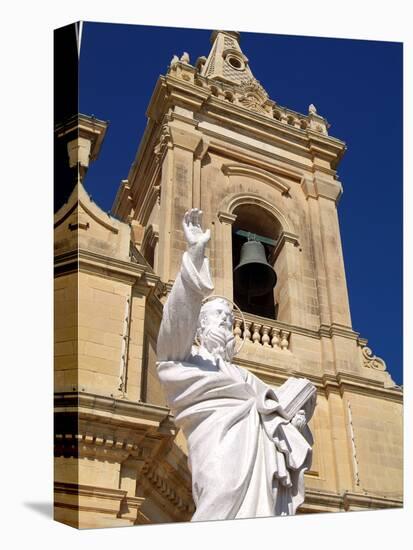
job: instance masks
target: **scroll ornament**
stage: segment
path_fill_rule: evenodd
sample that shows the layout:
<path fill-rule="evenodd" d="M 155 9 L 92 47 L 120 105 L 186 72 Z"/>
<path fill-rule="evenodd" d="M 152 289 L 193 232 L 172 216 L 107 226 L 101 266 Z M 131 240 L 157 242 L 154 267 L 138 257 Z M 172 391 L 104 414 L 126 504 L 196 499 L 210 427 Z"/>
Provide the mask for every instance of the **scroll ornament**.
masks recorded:
<path fill-rule="evenodd" d="M 370 368 L 381 371 L 386 371 L 386 365 L 383 359 L 380 358 L 373 354 L 372 350 L 366 346 L 361 349 L 363 358 L 363 362 L 364 366 Z"/>

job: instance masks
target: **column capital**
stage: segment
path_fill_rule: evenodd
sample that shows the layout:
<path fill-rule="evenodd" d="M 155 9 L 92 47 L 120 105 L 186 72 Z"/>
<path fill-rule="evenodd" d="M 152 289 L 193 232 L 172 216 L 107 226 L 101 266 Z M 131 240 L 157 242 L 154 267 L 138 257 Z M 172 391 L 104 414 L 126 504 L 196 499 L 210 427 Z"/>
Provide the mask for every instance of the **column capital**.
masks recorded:
<path fill-rule="evenodd" d="M 219 211 L 217 215 L 218 218 L 221 223 L 224 223 L 232 225 L 235 221 L 237 219 L 237 215 L 224 211 Z"/>
<path fill-rule="evenodd" d="M 174 147 L 178 147 L 182 149 L 190 151 L 194 154 L 198 148 L 202 140 L 202 133 L 195 129 L 187 126 L 182 125 L 178 125 L 172 122 L 168 125 L 168 129 L 170 136 L 171 141 Z"/>

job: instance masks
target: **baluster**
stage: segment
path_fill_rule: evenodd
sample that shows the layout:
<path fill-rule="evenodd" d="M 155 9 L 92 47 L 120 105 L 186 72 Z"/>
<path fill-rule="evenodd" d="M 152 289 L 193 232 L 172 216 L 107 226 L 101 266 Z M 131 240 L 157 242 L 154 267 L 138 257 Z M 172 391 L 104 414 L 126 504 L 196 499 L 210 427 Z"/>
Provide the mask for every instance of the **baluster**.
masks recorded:
<path fill-rule="evenodd" d="M 270 343 L 269 345 L 270 339 L 269 332 L 271 328 L 270 326 L 263 325 L 262 328 L 262 342 L 263 346 L 268 347 L 270 347 Z"/>
<path fill-rule="evenodd" d="M 285 124 L 289 123 L 288 122 L 288 117 L 286 113 L 281 113 L 280 121 Z"/>
<path fill-rule="evenodd" d="M 244 325 L 244 340 L 248 340 L 249 342 L 251 339 L 251 332 L 250 330 L 252 323 L 253 322 L 247 321 L 246 322 Z"/>
<path fill-rule="evenodd" d="M 271 340 L 271 344 L 274 349 L 279 349 L 280 347 L 280 329 L 273 327 L 271 330 L 271 335 L 272 339 Z"/>
<path fill-rule="evenodd" d="M 261 324 L 253 323 L 253 332 L 252 339 L 254 344 L 260 344 L 261 336 L 260 334 Z"/>
<path fill-rule="evenodd" d="M 233 331 L 235 338 L 237 341 L 241 339 L 242 333 L 241 327 L 242 323 L 242 320 L 236 318 L 234 321 L 234 327 Z"/>
<path fill-rule="evenodd" d="M 280 345 L 282 350 L 287 350 L 288 348 L 289 343 L 288 338 L 290 333 L 286 331 L 281 331 L 281 341 Z"/>

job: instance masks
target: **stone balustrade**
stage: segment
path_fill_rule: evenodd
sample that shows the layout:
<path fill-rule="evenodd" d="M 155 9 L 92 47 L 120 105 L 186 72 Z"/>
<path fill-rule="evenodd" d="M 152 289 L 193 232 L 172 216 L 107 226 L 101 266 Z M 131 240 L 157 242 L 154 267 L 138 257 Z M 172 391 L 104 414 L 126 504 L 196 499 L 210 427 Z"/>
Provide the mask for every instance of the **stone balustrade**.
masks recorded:
<path fill-rule="evenodd" d="M 239 315 L 235 315 L 234 322 L 234 332 L 235 338 L 239 341 L 245 338 L 246 341 L 255 345 L 273 349 L 277 351 L 289 351 L 289 342 L 291 332 L 279 326 L 277 322 L 266 319 L 261 322 L 246 315 L 245 318 L 245 323 Z"/>
<path fill-rule="evenodd" d="M 317 114 L 315 109 L 307 115 L 304 115 L 295 111 L 279 105 L 274 101 L 270 99 L 267 93 L 258 80 L 254 78 L 247 79 L 239 85 L 213 80 L 201 75 L 198 67 L 195 67 L 186 62 L 176 61 L 169 69 L 168 74 L 180 79 L 188 81 L 192 84 L 210 92 L 213 97 L 222 100 L 258 113 L 286 125 L 305 131 L 309 129 L 323 134 L 328 135 L 327 129 L 329 125 L 325 119 Z"/>

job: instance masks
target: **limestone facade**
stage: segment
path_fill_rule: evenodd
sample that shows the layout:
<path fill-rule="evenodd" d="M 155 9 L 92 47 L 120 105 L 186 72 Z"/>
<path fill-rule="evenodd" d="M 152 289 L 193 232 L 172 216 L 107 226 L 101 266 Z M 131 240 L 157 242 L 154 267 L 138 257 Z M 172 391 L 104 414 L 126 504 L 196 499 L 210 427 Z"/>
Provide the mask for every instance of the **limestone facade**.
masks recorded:
<path fill-rule="evenodd" d="M 165 300 L 178 270 L 185 246 L 181 225 L 184 212 L 193 206 L 204 210 L 204 224 L 212 233 L 208 251 L 216 293 L 234 299 L 233 270 L 238 259 L 237 231 L 242 230 L 263 236 L 270 243 L 267 257 L 279 277 L 273 294 L 267 297 L 276 312 L 271 316 L 261 315 L 259 309 L 244 311 L 245 321 L 237 314 L 234 325 L 235 336 L 247 340 L 236 360 L 271 385 L 277 386 L 290 376 L 306 376 L 318 387 L 318 401 L 311 427 L 315 440 L 313 466 L 306 476 L 306 498 L 301 513 L 402 507 L 403 480 L 402 391 L 392 380 L 383 361 L 366 346 L 367 342 L 352 327 L 336 205 L 343 189 L 336 172 L 346 144 L 328 134 L 329 125 L 312 104 L 306 116 L 282 107 L 272 100 L 254 76 L 235 32 L 215 31 L 209 56 L 190 64 L 189 56 L 174 57 L 166 75 L 158 79 L 148 109 L 148 124 L 127 179 L 121 182 L 111 214 L 104 213 L 85 191 L 82 181 L 87 169 L 81 155 L 100 146 L 106 125 L 95 120 L 92 133 L 84 130 L 92 122 L 81 115 L 82 141 L 69 147 L 71 164 L 78 150 L 78 182 L 68 202 L 55 214 L 56 277 L 55 282 L 55 438 L 55 519 L 77 527 L 101 527 L 190 520 L 193 510 L 190 474 L 187 468 L 185 439 L 175 428 L 156 375 L 156 340 Z"/>

